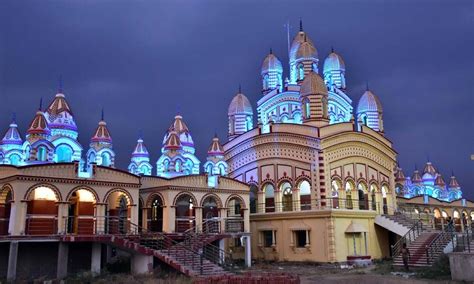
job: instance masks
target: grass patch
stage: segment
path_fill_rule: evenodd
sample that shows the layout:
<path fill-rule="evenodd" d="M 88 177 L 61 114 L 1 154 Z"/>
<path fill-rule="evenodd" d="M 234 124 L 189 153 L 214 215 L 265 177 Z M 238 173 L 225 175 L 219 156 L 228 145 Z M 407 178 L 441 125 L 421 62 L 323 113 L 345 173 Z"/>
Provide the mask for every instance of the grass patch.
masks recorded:
<path fill-rule="evenodd" d="M 444 280 L 450 280 L 451 278 L 451 273 L 450 269 L 449 258 L 448 256 L 443 254 L 431 267 L 424 268 L 419 270 L 417 274 L 417 278 L 433 279 Z"/>
<path fill-rule="evenodd" d="M 374 273 L 382 275 L 387 275 L 394 271 L 393 266 L 393 260 L 383 259 L 381 260 L 374 260 L 373 263 L 375 266 L 372 270 Z"/>

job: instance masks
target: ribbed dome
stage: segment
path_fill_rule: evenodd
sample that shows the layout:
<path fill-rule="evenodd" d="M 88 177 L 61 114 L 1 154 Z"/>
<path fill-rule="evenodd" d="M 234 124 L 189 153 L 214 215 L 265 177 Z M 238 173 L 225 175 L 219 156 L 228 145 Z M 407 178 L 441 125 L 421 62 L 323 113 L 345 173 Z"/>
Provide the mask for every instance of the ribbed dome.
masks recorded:
<path fill-rule="evenodd" d="M 334 71 L 345 71 L 345 64 L 341 56 L 336 53 L 333 50 L 324 61 L 323 71 L 324 73 Z"/>
<path fill-rule="evenodd" d="M 163 139 L 163 146 L 165 146 L 168 139 L 170 135 L 170 133 L 174 131 L 178 136 L 182 145 L 188 147 L 184 150 L 190 151 L 194 153 L 194 143 L 192 137 L 188 128 L 181 115 L 176 115 L 173 122 L 168 129 Z"/>
<path fill-rule="evenodd" d="M 21 138 L 19 131 L 18 133 L 17 125 L 15 121 L 14 121 L 9 125 L 9 129 L 6 132 L 3 138 L 0 142 L 0 145 L 21 145 L 23 142 Z"/>
<path fill-rule="evenodd" d="M 109 131 L 106 125 L 107 125 L 105 121 L 103 120 L 102 119 L 99 123 L 97 128 L 92 138 L 91 137 L 91 142 L 110 143 L 112 143 L 112 139 Z"/>
<path fill-rule="evenodd" d="M 420 183 L 422 182 L 422 178 L 418 170 L 415 170 L 411 179 L 412 183 Z"/>
<path fill-rule="evenodd" d="M 240 93 L 238 93 L 232 100 L 229 106 L 228 111 L 228 115 L 241 114 L 253 114 L 253 110 L 251 105 L 248 99 L 244 94 Z"/>
<path fill-rule="evenodd" d="M 28 134 L 42 134 L 49 135 L 51 132 L 49 128 L 48 124 L 43 112 L 39 110 L 36 114 L 27 131 Z"/>
<path fill-rule="evenodd" d="M 423 174 L 424 172 L 424 174 L 428 173 L 432 176 L 435 176 L 437 172 L 435 168 L 432 164 L 431 162 L 427 162 L 424 168 Z"/>
<path fill-rule="evenodd" d="M 435 180 L 435 185 L 443 187 L 445 186 L 445 182 L 441 175 L 438 174 Z"/>
<path fill-rule="evenodd" d="M 207 153 L 208 153 L 209 156 L 219 156 L 224 154 L 224 150 L 222 146 L 219 141 L 219 139 L 218 137 L 214 137 L 210 146 Z"/>
<path fill-rule="evenodd" d="M 300 44 L 297 50 L 295 59 L 301 59 L 314 58 L 318 58 L 318 54 L 316 49 L 313 44 L 308 41 L 304 41 L 304 42 Z"/>
<path fill-rule="evenodd" d="M 404 181 L 406 179 L 402 169 L 401 168 L 397 168 L 397 170 L 395 174 L 395 181 Z"/>
<path fill-rule="evenodd" d="M 383 111 L 381 102 L 380 101 L 377 96 L 373 94 L 370 90 L 367 90 L 362 96 L 359 101 L 357 108 L 357 113 L 363 113 L 368 111 L 381 112 Z"/>
<path fill-rule="evenodd" d="M 132 154 L 132 157 L 148 157 L 149 155 L 149 153 L 146 147 L 142 138 L 140 138 L 137 140 L 137 144 Z"/>
<path fill-rule="evenodd" d="M 165 142 L 164 149 L 167 150 L 178 150 L 182 148 L 181 142 L 178 135 L 176 131 L 171 131 L 166 141 Z"/>
<path fill-rule="evenodd" d="M 269 72 L 270 71 L 274 71 L 283 72 L 283 68 L 281 63 L 279 59 L 271 52 L 270 52 L 266 57 L 263 62 L 261 69 L 261 73 L 262 75 Z"/>
<path fill-rule="evenodd" d="M 327 94 L 327 88 L 321 76 L 314 72 L 310 72 L 304 79 L 301 85 L 300 93 L 301 95 L 316 94 Z"/>
<path fill-rule="evenodd" d="M 48 107 L 46 111 L 48 117 L 49 125 L 51 129 L 67 129 L 77 131 L 77 127 L 73 118 L 72 112 L 70 107 L 65 98 L 65 94 L 61 93 L 56 94 L 55 98 Z"/>
<path fill-rule="evenodd" d="M 314 47 L 314 44 L 304 31 L 299 31 L 295 37 L 294 38 L 291 45 L 289 58 L 291 62 L 292 61 L 295 60 L 300 46 L 302 43 L 306 41 L 307 42 Z"/>
<path fill-rule="evenodd" d="M 460 186 L 455 176 L 453 175 L 452 175 L 450 180 L 449 187 L 450 188 L 460 188 Z"/>

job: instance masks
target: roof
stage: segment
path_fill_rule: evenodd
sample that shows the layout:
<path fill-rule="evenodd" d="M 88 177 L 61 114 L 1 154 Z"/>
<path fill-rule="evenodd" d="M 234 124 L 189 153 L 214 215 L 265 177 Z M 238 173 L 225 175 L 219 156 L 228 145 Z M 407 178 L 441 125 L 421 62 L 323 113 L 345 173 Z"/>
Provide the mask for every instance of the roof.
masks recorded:
<path fill-rule="evenodd" d="M 12 144 L 16 145 L 20 145 L 23 143 L 19 131 L 18 133 L 17 125 L 15 121 L 14 121 L 9 125 L 9 129 L 6 132 L 3 138 L 0 142 L 0 145 L 4 145 L 8 144 L 12 145 Z"/>
<path fill-rule="evenodd" d="M 137 145 L 136 145 L 134 150 L 132 154 L 132 157 L 148 157 L 149 155 L 149 153 L 144 143 L 142 138 L 139 138 L 137 141 Z"/>
<path fill-rule="evenodd" d="M 453 174 L 450 179 L 449 186 L 447 187 L 452 188 L 460 188 L 460 186 L 455 176 Z"/>
<path fill-rule="evenodd" d="M 290 49 L 290 53 L 289 55 L 290 61 L 295 60 L 297 56 L 298 50 L 301 44 L 306 41 L 312 45 L 314 48 L 314 45 L 312 41 L 308 35 L 303 31 L 299 31 L 295 36 L 292 42 Z"/>
<path fill-rule="evenodd" d="M 248 114 L 253 115 L 253 110 L 251 105 L 248 99 L 244 94 L 240 93 L 238 93 L 232 100 L 229 106 L 228 111 L 228 115 L 239 114 Z"/>
<path fill-rule="evenodd" d="M 300 44 L 297 50 L 295 59 L 318 58 L 318 54 L 316 49 L 313 44 L 305 40 L 304 42 Z"/>
<path fill-rule="evenodd" d="M 47 120 L 46 119 L 43 112 L 39 110 L 30 124 L 29 128 L 27 131 L 28 134 L 42 134 L 49 135 L 50 131 Z"/>
<path fill-rule="evenodd" d="M 337 52 L 332 51 L 324 61 L 323 70 L 324 73 L 332 71 L 345 71 L 345 64 L 341 56 L 336 53 Z"/>
<path fill-rule="evenodd" d="M 269 72 L 270 71 L 276 71 L 281 73 L 283 72 L 283 68 L 281 63 L 279 59 L 271 52 L 265 57 L 265 58 L 262 64 L 261 70 L 261 74 L 264 75 L 264 74 Z"/>
<path fill-rule="evenodd" d="M 397 168 L 397 170 L 395 174 L 395 181 L 404 181 L 406 179 L 402 169 L 401 168 Z"/>
<path fill-rule="evenodd" d="M 65 94 L 61 93 L 56 94 L 54 99 L 51 103 L 46 110 L 50 128 L 55 129 L 67 129 L 77 131 L 77 127 L 74 121 L 71 109 L 65 98 Z"/>
<path fill-rule="evenodd" d="M 357 233 L 368 232 L 368 231 L 362 224 L 354 223 L 354 221 L 351 221 L 351 223 L 347 228 L 345 231 L 345 233 Z"/>
<path fill-rule="evenodd" d="M 420 183 L 422 182 L 422 178 L 418 170 L 415 170 L 411 179 L 412 182 L 415 183 Z"/>
<path fill-rule="evenodd" d="M 424 173 L 428 173 L 433 176 L 435 176 L 437 172 L 435 168 L 432 164 L 432 163 L 428 161 L 425 165 L 423 172 Z"/>
<path fill-rule="evenodd" d="M 210 146 L 207 153 L 211 156 L 219 155 L 223 155 L 224 154 L 224 150 L 222 146 L 219 141 L 219 139 L 218 137 L 214 137 Z"/>
<path fill-rule="evenodd" d="M 306 76 L 305 77 L 303 81 L 301 86 L 300 93 L 301 95 L 316 94 L 326 94 L 328 93 L 327 88 L 323 80 L 320 75 L 312 71 Z"/>
<path fill-rule="evenodd" d="M 107 125 L 105 121 L 103 120 L 101 120 L 98 124 L 98 126 L 92 138 L 91 137 L 91 142 L 97 142 L 108 143 L 112 143 L 112 139 L 109 131 L 106 125 Z"/>
<path fill-rule="evenodd" d="M 435 185 L 444 187 L 445 186 L 445 182 L 441 175 L 439 174 L 438 174 L 435 180 Z"/>
<path fill-rule="evenodd" d="M 59 114 L 60 113 L 65 111 L 72 115 L 72 112 L 70 107 L 65 98 L 65 95 L 62 93 L 57 93 L 54 99 L 48 107 L 46 111 L 50 116 L 54 116 Z"/>
<path fill-rule="evenodd" d="M 176 131 L 171 131 L 166 141 L 165 140 L 164 148 L 167 150 L 177 150 L 182 148 L 182 145 L 178 135 Z"/>
<path fill-rule="evenodd" d="M 366 90 L 359 100 L 357 108 L 357 113 L 363 113 L 368 111 L 381 112 L 383 111 L 382 105 L 379 99 L 374 93 L 369 90 Z"/>

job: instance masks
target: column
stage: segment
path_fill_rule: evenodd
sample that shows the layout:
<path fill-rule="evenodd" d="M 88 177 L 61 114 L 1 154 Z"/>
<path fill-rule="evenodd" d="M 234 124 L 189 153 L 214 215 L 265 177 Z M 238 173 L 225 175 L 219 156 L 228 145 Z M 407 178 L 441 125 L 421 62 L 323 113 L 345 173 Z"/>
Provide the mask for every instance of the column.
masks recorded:
<path fill-rule="evenodd" d="M 100 275 L 101 271 L 101 244 L 99 243 L 94 243 L 92 244 L 91 263 L 91 272 L 93 276 L 95 276 Z"/>
<path fill-rule="evenodd" d="M 175 232 L 176 228 L 176 210 L 174 205 L 172 206 L 167 206 L 166 209 L 168 209 L 164 211 L 164 213 L 167 212 L 168 218 L 164 219 L 168 222 L 166 222 L 167 226 L 165 228 L 165 221 L 163 225 L 164 225 L 163 231 L 168 233 L 172 233 Z"/>
<path fill-rule="evenodd" d="M 265 193 L 262 191 L 258 191 L 257 196 L 257 213 L 264 213 L 265 211 Z"/>
<path fill-rule="evenodd" d="M 68 220 L 69 208 L 69 202 L 57 202 L 58 206 L 58 210 L 57 217 L 58 218 L 57 223 L 57 233 L 59 234 L 63 234 L 67 232 L 67 224 L 73 220 Z"/>
<path fill-rule="evenodd" d="M 148 274 L 152 272 L 153 270 L 153 256 L 138 254 L 133 254 L 131 260 L 131 272 L 134 274 Z"/>
<path fill-rule="evenodd" d="M 376 203 L 377 213 L 379 214 L 383 214 L 383 206 L 382 193 L 379 191 L 377 191 L 376 194 Z"/>
<path fill-rule="evenodd" d="M 339 188 L 338 191 L 338 201 L 339 209 L 345 209 L 346 207 L 346 202 L 345 197 L 346 199 L 345 190 L 343 188 Z"/>
<path fill-rule="evenodd" d="M 298 188 L 293 188 L 292 191 L 292 201 L 293 199 L 292 206 L 292 211 L 301 211 L 301 207 L 300 192 Z"/>
<path fill-rule="evenodd" d="M 95 214 L 96 219 L 95 224 L 95 233 L 98 234 L 103 234 L 107 232 L 105 225 L 106 223 L 106 217 L 105 219 L 106 211 L 106 203 L 97 203 L 95 204 L 96 210 Z"/>
<path fill-rule="evenodd" d="M 225 239 L 220 239 L 219 242 L 219 246 L 220 252 L 219 250 L 220 261 L 222 265 L 222 262 L 225 258 L 225 254 L 224 256 L 225 250 Z"/>
<path fill-rule="evenodd" d="M 57 278 L 60 279 L 67 277 L 68 256 L 68 244 L 63 242 L 59 242 L 58 248 L 57 265 Z"/>
<path fill-rule="evenodd" d="M 193 207 L 195 211 L 195 226 L 196 232 L 202 232 L 203 228 L 202 227 L 203 220 L 202 213 L 202 207 L 201 207 L 195 206 L 197 207 Z"/>
<path fill-rule="evenodd" d="M 281 190 L 277 189 L 275 189 L 274 194 L 274 200 L 275 208 L 275 212 L 282 212 L 282 194 Z"/>
<path fill-rule="evenodd" d="M 226 226 L 227 216 L 227 208 L 220 208 L 220 212 L 219 217 L 220 215 L 220 232 L 226 232 L 227 230 Z"/>
<path fill-rule="evenodd" d="M 130 229 L 133 233 L 136 229 L 138 232 L 137 224 L 138 226 L 138 210 L 139 210 L 137 205 L 135 204 L 131 205 L 130 205 L 128 209 L 131 210 L 130 213 L 130 220 L 131 226 L 129 227 L 129 231 Z"/>
<path fill-rule="evenodd" d="M 351 192 L 352 198 L 353 210 L 359 210 L 359 193 L 357 189 L 356 189 Z"/>
<path fill-rule="evenodd" d="M 142 229 L 147 230 L 148 228 L 148 212 L 150 208 L 145 207 L 143 208 L 142 209 Z"/>
<path fill-rule="evenodd" d="M 25 234 L 26 228 L 27 207 L 27 203 L 28 204 L 26 200 L 23 200 L 16 204 L 18 205 L 17 211 L 16 222 L 17 222 L 15 226 L 16 230 L 16 235 L 20 235 Z"/>
<path fill-rule="evenodd" d="M 13 202 L 11 202 L 10 216 L 9 221 L 8 234 L 13 236 L 15 235 L 19 235 L 19 233 L 16 229 L 15 226 L 17 223 L 17 211 L 19 202 L 17 201 Z"/>
<path fill-rule="evenodd" d="M 8 261 L 7 276 L 7 280 L 8 282 L 17 280 L 16 279 L 16 272 L 18 253 L 18 248 L 19 244 L 18 241 L 11 241 L 10 244 Z"/>
<path fill-rule="evenodd" d="M 250 221 L 249 217 L 250 213 L 250 211 L 247 207 L 247 209 L 244 209 L 244 232 L 250 232 Z"/>

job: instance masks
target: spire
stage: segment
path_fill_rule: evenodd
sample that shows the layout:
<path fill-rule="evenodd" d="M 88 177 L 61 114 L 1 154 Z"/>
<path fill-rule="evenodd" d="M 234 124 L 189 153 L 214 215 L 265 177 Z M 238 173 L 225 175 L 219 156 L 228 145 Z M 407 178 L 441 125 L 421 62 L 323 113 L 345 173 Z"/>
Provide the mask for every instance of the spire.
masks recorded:
<path fill-rule="evenodd" d="M 238 93 L 241 94 L 242 92 L 241 85 L 239 82 L 239 86 Z"/>
<path fill-rule="evenodd" d="M 303 32 L 303 25 L 302 18 L 300 18 L 299 27 L 299 31 L 302 32 Z"/>
<path fill-rule="evenodd" d="M 270 50 L 269 54 L 273 54 L 272 48 L 270 48 Z"/>
<path fill-rule="evenodd" d="M 335 51 L 333 46 L 331 46 L 331 53 L 334 53 Z"/>
<path fill-rule="evenodd" d="M 460 188 L 460 186 L 455 176 L 454 177 L 454 173 L 453 171 L 451 178 L 450 177 L 449 188 L 451 189 Z"/>
<path fill-rule="evenodd" d="M 14 111 L 12 114 L 12 123 L 15 124 L 16 124 L 16 114 Z"/>
<path fill-rule="evenodd" d="M 371 90 L 369 88 L 369 83 L 367 79 L 366 84 L 366 91 L 367 91 Z"/>
<path fill-rule="evenodd" d="M 58 93 L 63 93 L 63 81 L 62 74 L 59 75 L 58 86 Z"/>
<path fill-rule="evenodd" d="M 225 153 L 224 152 L 222 145 L 220 143 L 219 139 L 216 134 L 209 148 L 207 154 L 208 152 L 208 156 L 221 156 Z"/>
<path fill-rule="evenodd" d="M 37 110 L 42 111 L 43 98 L 42 97 L 40 98 L 39 109 Z"/>
<path fill-rule="evenodd" d="M 6 144 L 13 145 L 11 144 L 17 145 L 21 145 L 23 141 L 22 140 L 17 128 L 16 119 L 16 115 L 14 112 L 12 115 L 12 121 L 2 140 L 0 140 L 0 145 L 8 145 Z"/>
<path fill-rule="evenodd" d="M 104 121 L 104 109 L 102 106 L 101 113 L 101 121 Z"/>

